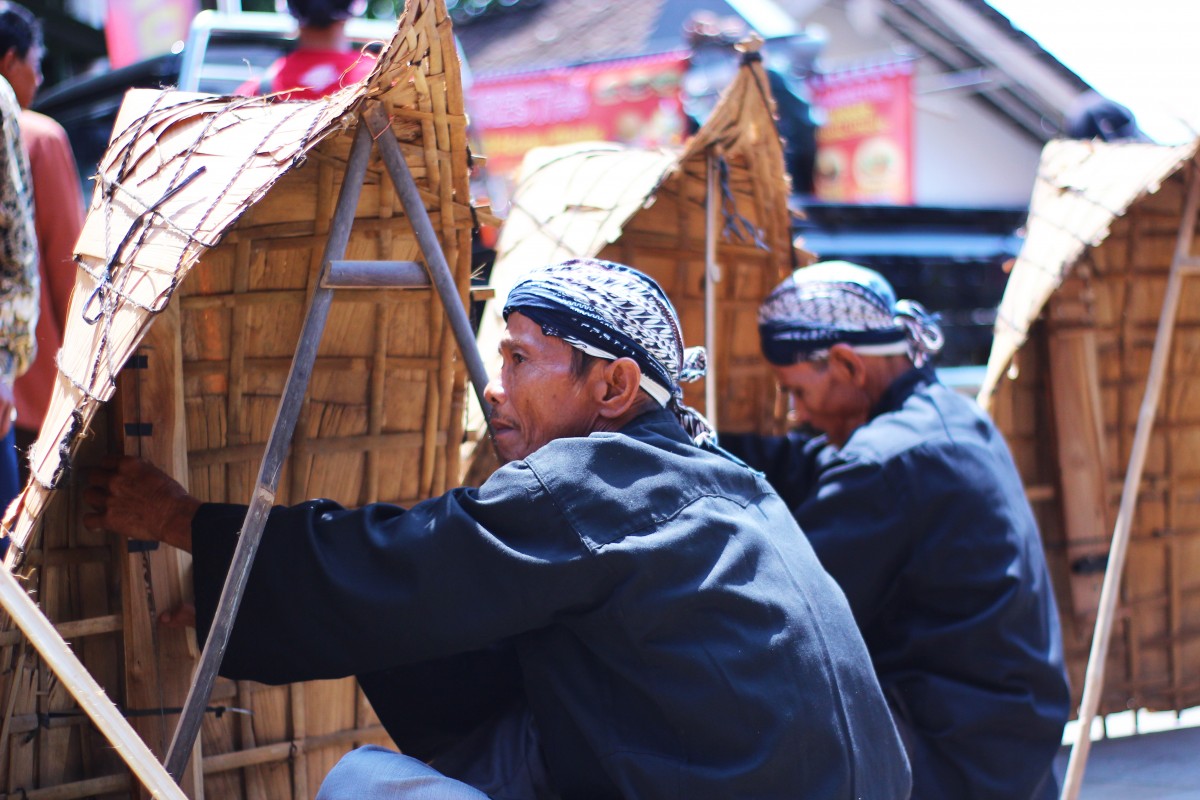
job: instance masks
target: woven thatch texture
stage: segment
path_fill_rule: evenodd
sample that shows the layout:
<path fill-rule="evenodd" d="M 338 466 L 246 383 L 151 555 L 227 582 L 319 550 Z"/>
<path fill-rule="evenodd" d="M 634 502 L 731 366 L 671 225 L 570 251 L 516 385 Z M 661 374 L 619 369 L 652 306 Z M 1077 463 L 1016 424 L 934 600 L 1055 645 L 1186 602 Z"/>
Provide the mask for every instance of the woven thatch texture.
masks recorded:
<path fill-rule="evenodd" d="M 705 125 L 680 153 L 630 149 L 602 143 L 533 150 L 525 159 L 510 214 L 501 235 L 491 281 L 497 296 L 487 304 L 479 333 L 480 353 L 496 368 L 496 346 L 504 325 L 501 312 L 510 287 L 529 269 L 574 257 L 597 257 L 632 265 L 659 280 L 679 312 L 687 346 L 704 344 L 704 279 L 706 256 L 707 159 L 711 152 L 723 166 L 716 258 L 723 274 L 717 286 L 716 352 L 709 357 L 718 385 L 719 425 L 726 430 L 772 430 L 779 421 L 773 378 L 759 355 L 756 321 L 757 303 L 794 267 L 788 204 L 790 188 L 774 118 L 774 106 L 761 65 L 750 56 Z M 685 385 L 686 402 L 704 411 L 704 381 Z M 475 413 L 469 426 L 482 436 L 483 420 Z"/>
<path fill-rule="evenodd" d="M 1029 235 L 1001 307 L 1010 331 L 1016 318 L 1026 340 L 1019 352 L 999 334 L 993 351 L 994 389 L 983 397 L 1009 441 L 1038 517 L 1058 596 L 1071 681 L 1078 702 L 1096 616 L 1100 588 L 1163 303 L 1167 275 L 1176 247 L 1193 147 L 1173 149 L 1143 145 L 1104 145 L 1074 142 L 1048 146 L 1031 210 Z M 1200 283 L 1185 279 L 1173 346 L 1140 488 L 1099 713 L 1135 707 L 1178 710 L 1200 702 L 1200 529 L 1200 370 Z M 1075 222 L 1092 217 L 1085 240 Z M 1068 186 L 1054 181 L 1067 173 L 1075 176 Z M 1072 170 L 1062 171 L 1064 160 L 1074 160 Z M 1084 213 L 1084 203 L 1101 212 Z"/>
<path fill-rule="evenodd" d="M 790 183 L 784 164 L 783 145 L 775 125 L 775 107 L 761 63 L 751 53 L 701 129 L 688 141 L 678 161 L 654 192 L 654 199 L 630 218 L 620 239 L 599 252 L 600 257 L 630 263 L 654 277 L 665 288 L 680 316 L 687 345 L 705 343 L 704 287 L 708 157 L 715 157 L 719 166 L 719 233 L 716 255 L 721 277 L 716 286 L 715 352 L 710 354 L 710 380 L 717 380 L 717 426 L 729 432 L 777 432 L 781 419 L 774 378 L 760 353 L 757 326 L 758 304 L 796 265 L 791 236 Z M 704 381 L 685 385 L 685 402 L 707 414 Z"/>
<path fill-rule="evenodd" d="M 81 264 L 54 403 L 34 453 L 35 477 L 13 510 L 14 559 L 38 568 L 28 579 L 52 620 L 78 633 L 76 649 L 113 699 L 128 710 L 180 706 L 197 652 L 184 631 L 156 627 L 152 617 L 182 598 L 187 565 L 170 549 L 126 555 L 124 543 L 83 531 L 72 470 L 109 451 L 141 454 L 173 474 L 203 500 L 248 503 L 318 270 L 360 109 L 379 102 L 392 120 L 390 134 L 399 142 L 464 301 L 469 290 L 471 226 L 465 121 L 456 49 L 442 0 L 412 0 L 370 79 L 319 102 L 278 103 L 153 92 L 131 93 L 120 116 L 77 254 Z M 446 490 L 456 478 L 465 381 L 441 304 L 431 289 L 337 293 L 277 497 L 282 503 L 323 495 L 350 505 L 375 500 L 412 502 Z M 282 687 L 218 681 L 211 705 L 252 711 L 205 717 L 202 754 L 187 791 L 215 797 L 310 797 L 339 755 L 358 743 L 387 741 L 353 679 Z M 72 715 L 41 730 L 19 715 L 73 705 L 15 633 L 7 635 L 4 667 L 21 661 L 3 687 L 10 712 L 0 735 L 7 791 L 56 786 L 56 797 L 84 797 L 118 789 L 129 781 L 88 723 Z M 377 153 L 372 155 L 345 259 L 424 260 Z M 162 755 L 177 716 L 159 712 L 133 721 L 153 750 Z"/>

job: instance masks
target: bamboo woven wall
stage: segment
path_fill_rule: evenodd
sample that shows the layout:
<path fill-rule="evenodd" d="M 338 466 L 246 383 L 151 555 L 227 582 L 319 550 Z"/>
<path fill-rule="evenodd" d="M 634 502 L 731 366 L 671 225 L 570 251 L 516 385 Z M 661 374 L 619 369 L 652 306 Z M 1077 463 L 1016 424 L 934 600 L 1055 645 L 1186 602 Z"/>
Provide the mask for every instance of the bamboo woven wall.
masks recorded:
<path fill-rule="evenodd" d="M 35 475 L 11 524 L 20 547 L 11 557 L 44 611 L 157 755 L 164 756 L 199 653 L 190 631 L 157 626 L 154 616 L 186 599 L 188 559 L 170 548 L 127 553 L 125 541 L 82 528 L 79 472 L 111 451 L 140 455 L 180 478 L 201 500 L 248 503 L 314 285 L 362 102 L 383 103 L 464 301 L 469 293 L 471 227 L 465 118 L 456 51 L 442 0 L 410 0 L 396 36 L 367 84 L 317 104 L 298 156 L 278 155 L 282 176 L 245 195 L 201 184 L 221 171 L 224 146 L 204 140 L 207 134 L 239 136 L 229 119 L 268 120 L 241 138 L 271 135 L 275 111 L 238 101 L 199 108 L 201 125 L 185 122 L 167 130 L 202 133 L 183 159 L 208 159 L 197 190 L 242 203 L 229 227 L 182 238 L 175 275 L 163 271 L 160 241 L 179 236 L 168 207 L 150 221 L 135 253 L 103 251 L 115 304 L 100 325 L 83 324 L 84 300 L 95 295 L 98 273 L 85 248 L 64 349 L 98 355 L 63 363 L 56 398 L 36 451 Z M 439 299 L 429 288 L 336 293 L 277 497 L 283 503 L 324 496 L 351 506 L 377 500 L 408 504 L 443 492 L 456 483 L 466 378 Z M 218 679 L 184 788 L 191 797 L 309 798 L 341 754 L 359 744 L 389 742 L 355 681 L 348 679 L 276 687 Z M 0 732 L 0 798 L 120 797 L 138 791 L 127 770 L 18 631 L 1 631 L 3 728 Z M 372 155 L 345 259 L 424 260 L 377 152 Z M 89 221 L 107 230 L 113 202 L 98 191 Z M 135 299 L 144 284 L 167 303 L 151 317 Z M 112 402 L 100 405 L 112 388 L 96 373 L 123 363 Z M 248 143 L 256 159 L 278 154 L 274 145 Z M 82 362 L 93 371 L 83 380 L 71 371 Z M 139 175 L 137 186 L 150 197 L 151 179 Z"/>
<path fill-rule="evenodd" d="M 1080 698 L 1106 559 L 1147 377 L 1168 273 L 1177 242 L 1188 170 L 1183 168 L 1113 221 L 1110 232 L 1099 246 L 1089 247 L 1047 303 L 1014 361 L 1010 379 L 998 382 L 991 411 L 1010 444 L 1037 514 L 1058 596 L 1068 664 L 1076 705 Z M 1185 279 L 1171 356 L 1141 485 L 1099 713 L 1133 708 L 1180 709 L 1200 704 L 1200 529 L 1200 280 Z"/>
<path fill-rule="evenodd" d="M 719 236 L 716 253 L 722 276 L 716 284 L 716 349 L 710 353 L 710 376 L 717 381 L 717 423 L 721 430 L 733 432 L 775 432 L 780 421 L 775 379 L 761 357 L 757 324 L 757 308 L 768 292 L 794 269 L 787 202 L 787 179 L 771 169 L 773 150 L 768 143 L 752 140 L 724 150 L 728 171 L 727 186 L 732 202 L 728 208 L 759 234 L 761 244 L 726 233 Z M 655 190 L 654 201 L 633 215 L 624 225 L 620 238 L 602 249 L 597 257 L 633 265 L 656 279 L 667 293 L 680 316 L 686 346 L 705 343 L 705 304 L 707 165 L 704 150 L 693 149 Z M 685 402 L 706 414 L 705 379 L 683 385 Z M 740 126 L 760 125 L 758 132 L 778 139 L 768 116 L 740 118 Z M 758 147 L 766 152 L 749 157 L 745 149 Z M 718 223 L 724 229 L 728 219 L 722 214 Z"/>
<path fill-rule="evenodd" d="M 626 222 L 620 238 L 599 254 L 640 268 L 660 282 L 680 315 L 686 345 L 705 343 L 705 251 L 709 194 L 708 165 L 710 158 L 725 168 L 719 170 L 716 224 L 716 261 L 721 272 L 716 291 L 715 352 L 709 353 L 710 377 L 684 386 L 685 402 L 712 417 L 705 401 L 705 380 L 717 381 L 715 423 L 721 431 L 776 433 L 784 420 L 773 374 L 761 356 L 757 326 L 757 307 L 771 290 L 798 265 L 792 243 L 789 180 L 783 161 L 783 146 L 775 122 L 775 106 L 759 56 L 752 45 L 745 51 L 741 69 L 697 134 L 688 142 L 678 163 L 655 190 L 654 199 Z"/>

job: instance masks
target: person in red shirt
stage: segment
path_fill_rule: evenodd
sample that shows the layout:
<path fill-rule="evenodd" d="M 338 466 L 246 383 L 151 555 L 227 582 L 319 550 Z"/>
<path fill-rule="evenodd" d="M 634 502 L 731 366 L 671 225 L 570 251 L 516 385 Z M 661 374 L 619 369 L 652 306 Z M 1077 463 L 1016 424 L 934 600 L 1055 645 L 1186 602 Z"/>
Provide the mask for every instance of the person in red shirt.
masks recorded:
<path fill-rule="evenodd" d="M 282 93 L 281 100 L 307 100 L 318 99 L 366 78 L 375 65 L 375 56 L 353 49 L 345 34 L 345 22 L 353 13 L 349 10 L 355 0 L 288 0 L 288 10 L 299 22 L 298 46 L 294 51 L 276 60 L 262 77 L 248 81 L 239 88 L 235 94 L 247 96 Z"/>

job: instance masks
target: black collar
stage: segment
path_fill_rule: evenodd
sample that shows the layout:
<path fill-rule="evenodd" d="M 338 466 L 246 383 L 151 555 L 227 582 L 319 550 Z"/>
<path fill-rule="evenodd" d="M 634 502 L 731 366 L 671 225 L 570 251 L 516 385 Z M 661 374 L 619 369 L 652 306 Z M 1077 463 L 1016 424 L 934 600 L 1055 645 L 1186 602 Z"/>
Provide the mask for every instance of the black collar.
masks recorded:
<path fill-rule="evenodd" d="M 932 366 L 926 365 L 920 368 L 914 367 L 898 377 L 890 384 L 872 410 L 869 418 L 873 419 L 879 415 L 897 410 L 903 405 L 904 401 L 916 391 L 919 387 L 933 383 L 937 380 L 935 372 Z"/>

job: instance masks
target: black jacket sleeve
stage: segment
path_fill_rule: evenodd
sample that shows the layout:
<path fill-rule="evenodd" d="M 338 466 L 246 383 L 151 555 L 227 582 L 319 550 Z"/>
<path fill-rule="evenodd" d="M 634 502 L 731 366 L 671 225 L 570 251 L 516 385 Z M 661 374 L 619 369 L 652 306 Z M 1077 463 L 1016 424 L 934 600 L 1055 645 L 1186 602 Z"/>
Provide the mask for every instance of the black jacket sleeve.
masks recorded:
<path fill-rule="evenodd" d="M 445 747 L 463 738 L 478 726 L 521 700 L 521 677 L 515 654 L 510 647 L 501 645 L 492 648 L 358 675 L 358 682 L 389 735 L 402 752 L 422 760 L 431 760 Z"/>
<path fill-rule="evenodd" d="M 503 643 L 483 649 L 366 672 L 356 676 L 365 695 L 394 743 L 406 754 L 427 760 L 521 698 L 520 671 L 512 648 Z M 220 673 L 271 683 L 302 681 L 327 677 L 327 642 L 317 630 L 290 643 L 284 652 L 272 644 L 247 650 L 244 622 L 239 621 L 236 649 L 228 655 Z M 198 612 L 197 633 L 203 644 L 211 627 L 216 603 L 246 510 L 245 506 L 206 504 L 197 516 L 193 527 L 202 540 L 203 567 L 197 571 Z"/>
<path fill-rule="evenodd" d="M 519 463 L 505 468 L 478 490 L 458 489 L 408 510 L 380 503 L 349 511 L 327 500 L 272 509 L 251 573 L 221 669 L 226 677 L 278 683 L 359 675 L 486 649 L 512 636 L 547 625 L 558 611 L 590 602 L 612 581 L 554 504 L 530 470 Z M 246 509 L 236 506 L 204 505 L 193 522 L 194 581 L 199 629 L 209 629 Z"/>

